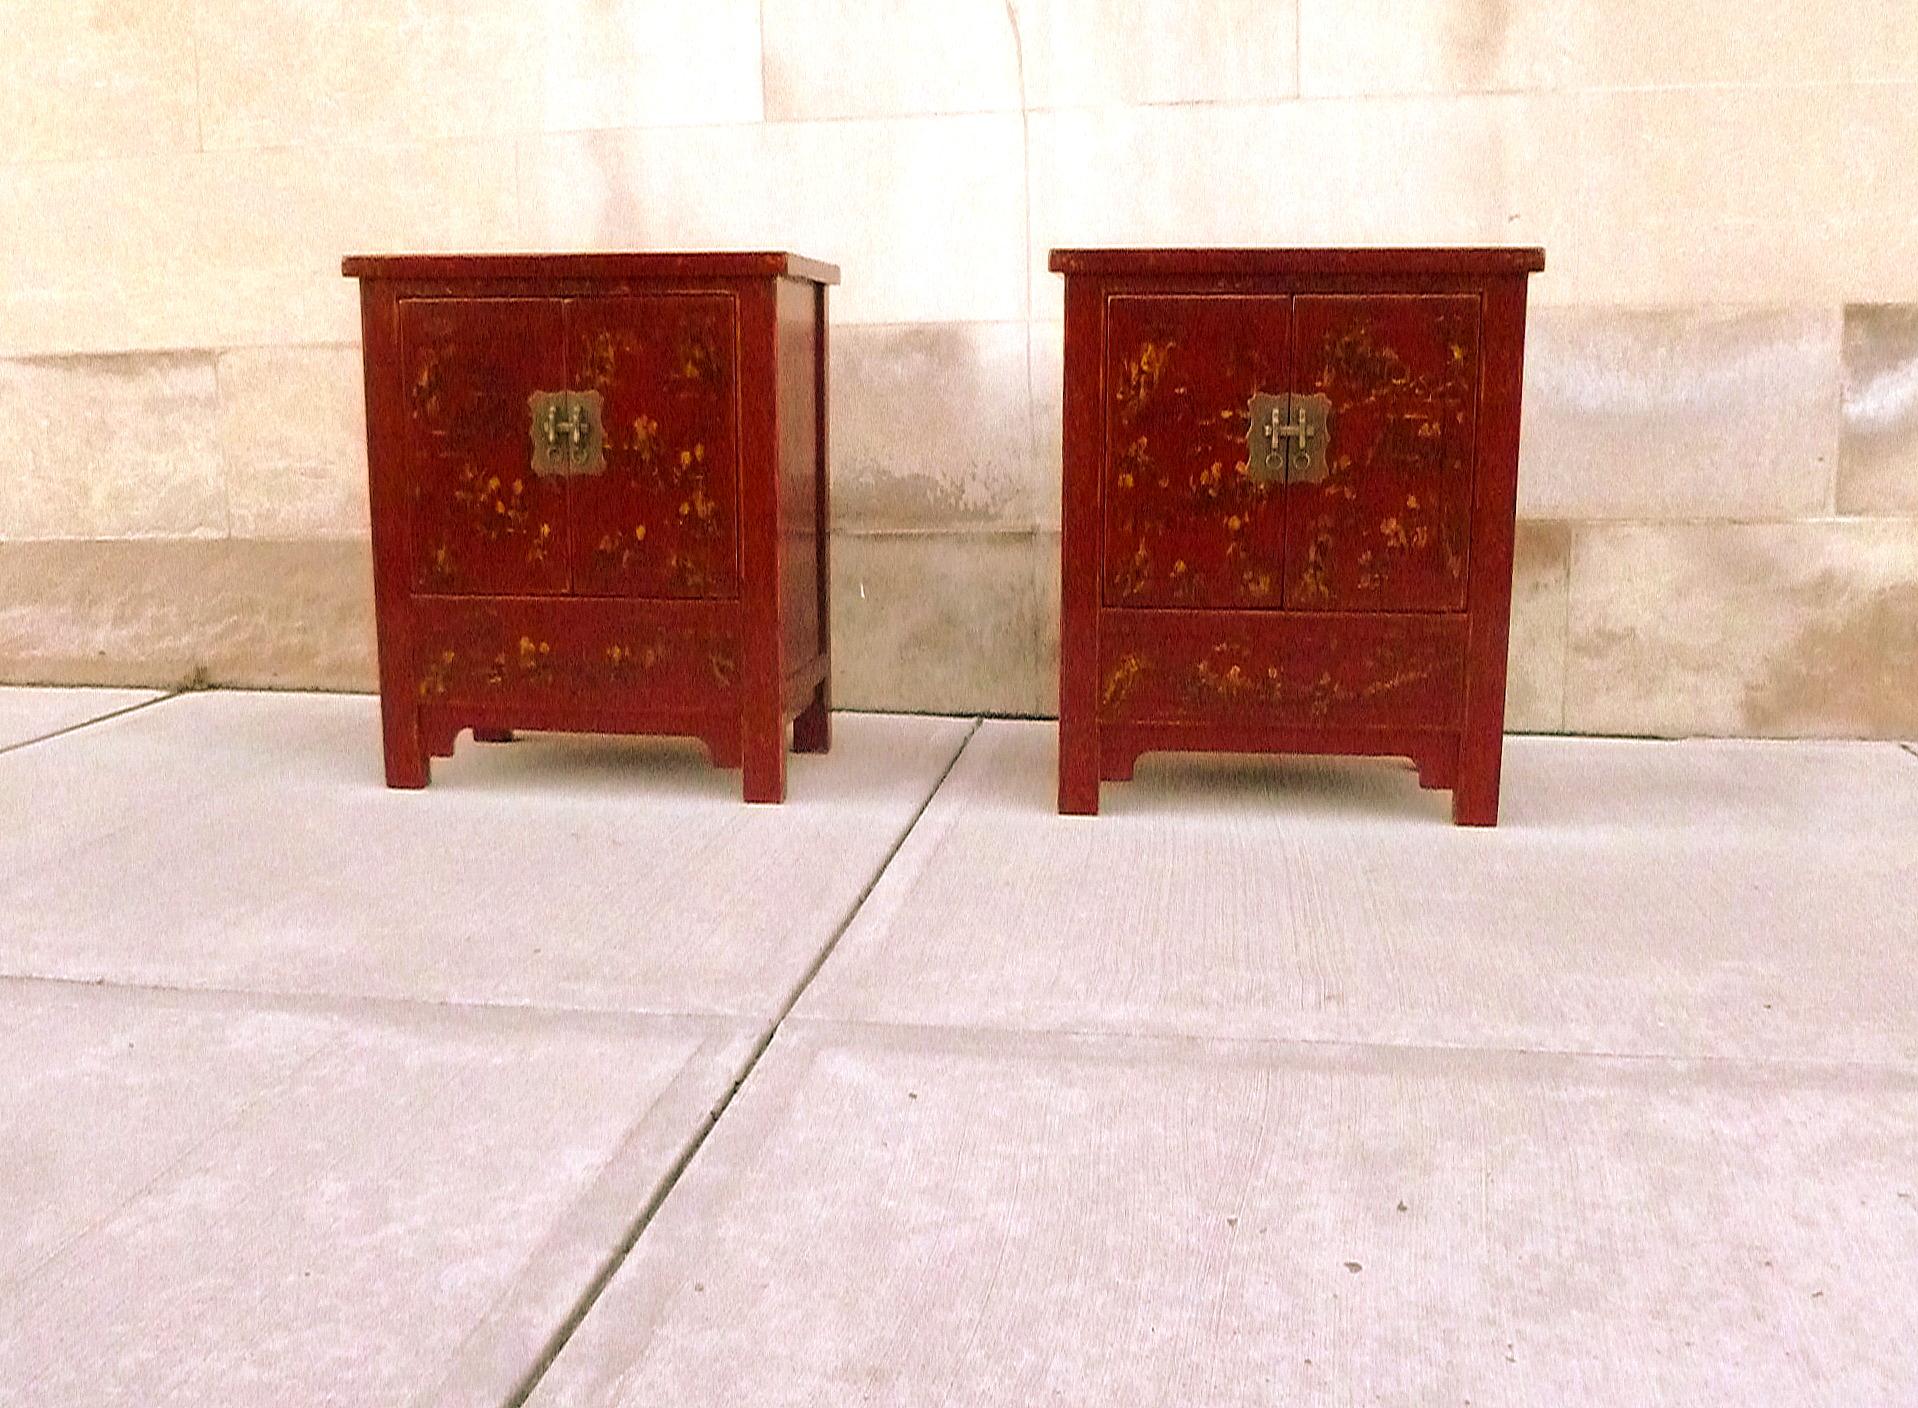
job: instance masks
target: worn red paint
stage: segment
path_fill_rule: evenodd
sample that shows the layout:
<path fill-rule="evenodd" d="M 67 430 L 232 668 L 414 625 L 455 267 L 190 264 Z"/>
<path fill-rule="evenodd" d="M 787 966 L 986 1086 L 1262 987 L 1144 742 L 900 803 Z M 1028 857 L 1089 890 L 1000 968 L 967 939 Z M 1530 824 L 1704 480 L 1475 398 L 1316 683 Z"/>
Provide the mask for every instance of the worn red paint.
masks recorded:
<path fill-rule="evenodd" d="M 374 257 L 345 261 L 361 288 L 384 743 L 389 786 L 425 786 L 431 757 L 449 755 L 459 732 L 504 739 L 515 728 L 685 734 L 705 739 L 720 766 L 742 767 L 748 800 L 784 798 L 787 720 L 794 721 L 794 748 L 823 752 L 829 745 L 829 618 L 824 526 L 826 287 L 838 279 L 834 268 L 781 254 Z M 561 391 L 601 393 L 606 467 L 587 476 L 541 476 L 530 469 L 530 396 Z"/>
<path fill-rule="evenodd" d="M 1066 275 L 1060 810 L 1096 812 L 1100 780 L 1128 777 L 1138 753 L 1152 749 L 1322 751 L 1411 756 L 1427 786 L 1452 787 L 1456 821 L 1492 825 L 1497 817 L 1509 611 L 1526 276 L 1543 267 L 1542 250 L 1055 250 L 1051 268 Z M 1246 445 L 1252 396 L 1321 393 L 1331 402 L 1327 475 L 1321 483 L 1265 483 L 1248 473 Z"/>

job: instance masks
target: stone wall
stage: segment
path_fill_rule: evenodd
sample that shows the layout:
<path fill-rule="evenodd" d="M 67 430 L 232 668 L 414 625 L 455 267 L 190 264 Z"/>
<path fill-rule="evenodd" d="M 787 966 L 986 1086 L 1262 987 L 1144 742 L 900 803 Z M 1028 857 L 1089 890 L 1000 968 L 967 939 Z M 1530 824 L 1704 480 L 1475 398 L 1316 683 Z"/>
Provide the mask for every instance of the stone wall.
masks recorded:
<path fill-rule="evenodd" d="M 373 675 L 354 291 L 336 272 L 346 251 L 783 245 L 839 263 L 833 380 L 837 697 L 853 706 L 1047 713 L 1055 698 L 1060 288 L 1043 263 L 1052 244 L 1540 242 L 1551 267 L 1533 286 L 1514 659 L 1513 726 L 1598 732 L 1918 735 L 1918 5 L 1889 0 L 1843 6 L 1748 0 L 763 0 L 4 0 L 9 38 L 0 59 L 0 679 L 370 688 Z"/>

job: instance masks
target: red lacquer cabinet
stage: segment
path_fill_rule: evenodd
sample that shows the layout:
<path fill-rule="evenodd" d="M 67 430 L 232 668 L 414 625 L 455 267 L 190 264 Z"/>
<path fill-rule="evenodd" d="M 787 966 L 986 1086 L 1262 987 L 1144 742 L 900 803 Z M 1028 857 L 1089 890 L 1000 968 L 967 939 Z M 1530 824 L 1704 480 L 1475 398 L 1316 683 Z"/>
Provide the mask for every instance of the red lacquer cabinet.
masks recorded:
<path fill-rule="evenodd" d="M 449 756 L 459 732 L 501 741 L 515 729 L 678 734 L 704 739 L 720 767 L 741 767 L 748 801 L 783 799 L 788 720 L 799 752 L 829 747 L 830 674 L 827 544 L 827 291 L 837 270 L 792 256 L 771 254 L 351 257 L 344 272 L 360 280 L 386 781 L 393 787 L 424 787 L 432 756 Z"/>
<path fill-rule="evenodd" d="M 1544 266 L 1538 249 L 1423 250 L 1059 250 L 1050 265 L 1066 278 L 1060 811 L 1096 813 L 1101 780 L 1127 780 L 1140 753 L 1153 750 L 1298 751 L 1408 756 L 1425 786 L 1451 789 L 1456 822 L 1495 825 L 1498 811 L 1527 277 Z"/>

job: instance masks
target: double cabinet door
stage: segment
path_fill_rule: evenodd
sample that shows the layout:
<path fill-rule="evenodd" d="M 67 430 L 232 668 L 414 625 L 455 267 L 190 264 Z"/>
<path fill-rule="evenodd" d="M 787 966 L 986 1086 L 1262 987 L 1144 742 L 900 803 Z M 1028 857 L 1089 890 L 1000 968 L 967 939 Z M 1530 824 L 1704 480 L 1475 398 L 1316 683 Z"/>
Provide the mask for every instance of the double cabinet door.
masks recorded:
<path fill-rule="evenodd" d="M 1476 294 L 1114 294 L 1106 301 L 1106 434 L 1102 603 L 1107 607 L 1296 611 L 1455 612 L 1465 608 L 1480 367 L 1480 300 Z"/>
<path fill-rule="evenodd" d="M 406 382 L 407 539 L 413 591 L 425 595 L 576 596 L 679 599 L 737 598 L 740 582 L 738 515 L 737 306 L 724 292 L 547 298 L 407 298 L 400 303 L 401 356 Z"/>

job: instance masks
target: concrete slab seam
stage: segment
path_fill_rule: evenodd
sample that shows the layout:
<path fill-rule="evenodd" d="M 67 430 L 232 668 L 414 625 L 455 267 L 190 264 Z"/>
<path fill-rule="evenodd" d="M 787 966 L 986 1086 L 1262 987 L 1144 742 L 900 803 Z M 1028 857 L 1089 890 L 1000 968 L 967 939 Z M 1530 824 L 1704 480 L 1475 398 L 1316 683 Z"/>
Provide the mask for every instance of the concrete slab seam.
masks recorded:
<path fill-rule="evenodd" d="M 0 746 L 0 755 L 44 743 L 175 699 L 190 691 L 175 690 L 110 711 L 102 715 L 76 722 L 40 735 Z"/>
<path fill-rule="evenodd" d="M 525 1282 L 553 1279 L 541 1264 L 568 1254 L 567 1242 L 588 1238 L 608 1248 L 590 1272 L 580 1296 L 591 1296 L 626 1258 L 637 1235 L 629 1222 L 605 1242 L 593 1233 L 595 1224 L 603 1227 L 607 1208 L 641 1180 L 651 1187 L 636 1217 L 640 1228 L 649 1223 L 665 1193 L 714 1125 L 739 1077 L 728 1073 L 722 1090 L 707 1088 L 714 1068 L 722 1064 L 726 1047 L 740 1040 L 741 1032 L 715 1019 L 715 1027 L 628 1131 L 455 1353 L 453 1365 L 436 1390 L 416 1401 L 419 1408 L 469 1408 L 524 1401 L 540 1375 L 572 1335 L 577 1323 L 570 1315 L 543 1338 L 527 1369 L 522 1344 L 511 1333 L 511 1313 Z M 691 1116 L 691 1124 L 660 1179 L 650 1172 L 657 1128 L 677 1125 L 681 1116 Z"/>
<path fill-rule="evenodd" d="M 670 1009 L 576 1006 L 541 1003 L 399 996 L 388 994 L 181 985 L 160 982 L 0 971 L 0 988 L 41 986 L 79 991 L 129 993 L 159 999 L 174 999 L 343 1017 L 364 1015 L 392 1021 L 423 1010 L 459 1020 L 516 1017 L 616 1028 L 651 1027 L 663 1022 L 685 1025 L 723 1023 L 736 1019 L 729 1013 Z"/>
<path fill-rule="evenodd" d="M 754 1044 L 741 1071 L 718 1100 L 709 1117 L 673 1163 L 619 1245 L 554 1334 L 543 1357 L 529 1368 L 518 1392 L 506 1402 L 505 1408 L 523 1408 L 632 1252 L 650 1224 L 754 1070 L 804 994 L 912 834 L 979 731 L 982 720 L 975 716 L 964 738 L 914 814 L 786 1001 L 785 1005 Z"/>
<path fill-rule="evenodd" d="M 1918 1079 L 1918 1063 L 1894 1060 L 1864 1060 L 1839 1057 L 1799 1059 L 1769 1055 L 1734 1055 L 1706 1052 L 1645 1052 L 1614 1049 L 1368 1040 L 1332 1037 L 1200 1033 L 1174 1030 L 1139 1031 L 1077 1026 L 1016 1027 L 971 1021 L 961 1024 L 801 1014 L 793 1025 L 820 1034 L 845 1033 L 909 1047 L 927 1044 L 958 1047 L 976 1043 L 983 1049 L 1000 1045 L 1042 1047 L 1059 1044 L 1093 1047 L 1116 1045 L 1163 1049 L 1168 1054 L 1217 1047 L 1259 1049 L 1287 1048 L 1316 1053 L 1343 1051 L 1378 1056 L 1491 1057 L 1569 1063 L 1591 1061 L 1633 1066 L 1678 1066 L 1734 1069 L 1763 1069 L 1807 1075 L 1852 1073 L 1907 1080 Z"/>

